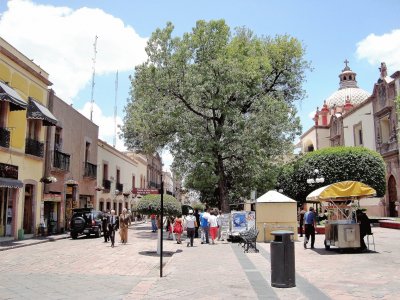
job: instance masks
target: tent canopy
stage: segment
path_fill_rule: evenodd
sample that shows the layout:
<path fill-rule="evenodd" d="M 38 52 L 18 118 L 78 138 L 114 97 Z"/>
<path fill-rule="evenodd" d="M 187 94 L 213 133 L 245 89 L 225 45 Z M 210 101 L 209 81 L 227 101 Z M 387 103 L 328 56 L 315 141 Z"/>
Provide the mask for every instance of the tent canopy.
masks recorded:
<path fill-rule="evenodd" d="M 355 181 L 342 181 L 319 188 L 308 195 L 306 198 L 307 201 L 313 201 L 334 200 L 340 198 L 341 201 L 344 198 L 353 198 L 372 197 L 376 195 L 376 190 L 365 184 L 361 182 Z"/>
<path fill-rule="evenodd" d="M 263 195 L 256 199 L 256 203 L 287 203 L 296 202 L 296 201 L 274 190 L 270 190 L 272 191 L 269 191 Z"/>

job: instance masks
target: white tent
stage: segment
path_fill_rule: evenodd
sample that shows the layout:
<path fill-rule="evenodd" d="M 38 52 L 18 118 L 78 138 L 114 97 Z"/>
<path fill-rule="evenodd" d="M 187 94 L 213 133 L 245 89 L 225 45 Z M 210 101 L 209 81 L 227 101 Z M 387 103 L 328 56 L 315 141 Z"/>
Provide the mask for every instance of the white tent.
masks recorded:
<path fill-rule="evenodd" d="M 263 203 L 290 202 L 296 202 L 296 201 L 274 190 L 271 190 L 266 193 L 258 198 L 256 200 L 257 203 Z"/>
<path fill-rule="evenodd" d="M 297 240 L 297 202 L 294 200 L 274 190 L 271 190 L 256 199 L 256 225 L 259 231 L 257 241 L 271 241 L 273 237 L 270 232 L 277 230 L 288 230 L 294 232 L 294 239 Z"/>

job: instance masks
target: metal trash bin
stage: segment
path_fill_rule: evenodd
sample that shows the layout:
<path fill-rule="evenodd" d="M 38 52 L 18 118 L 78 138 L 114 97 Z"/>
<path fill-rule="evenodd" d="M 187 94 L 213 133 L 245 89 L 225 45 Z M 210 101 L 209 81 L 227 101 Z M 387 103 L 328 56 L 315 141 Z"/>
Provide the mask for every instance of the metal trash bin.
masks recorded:
<path fill-rule="evenodd" d="M 270 233 L 274 236 L 274 240 L 271 243 L 270 247 L 271 259 L 271 287 L 287 288 L 296 286 L 295 281 L 295 254 L 294 243 L 292 239 L 294 232 L 290 231 L 282 230 L 277 230 Z"/>

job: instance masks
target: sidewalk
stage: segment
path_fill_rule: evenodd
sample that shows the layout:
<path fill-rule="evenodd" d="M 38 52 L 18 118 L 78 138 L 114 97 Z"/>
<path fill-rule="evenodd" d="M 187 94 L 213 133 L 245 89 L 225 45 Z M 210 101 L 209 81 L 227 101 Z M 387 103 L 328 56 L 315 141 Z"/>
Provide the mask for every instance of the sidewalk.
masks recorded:
<path fill-rule="evenodd" d="M 68 233 L 58 234 L 49 236 L 28 238 L 23 240 L 1 239 L 0 237 L 0 251 L 10 250 L 11 249 L 23 247 L 49 242 L 55 241 L 60 239 L 64 239 L 69 237 L 69 231 Z"/>

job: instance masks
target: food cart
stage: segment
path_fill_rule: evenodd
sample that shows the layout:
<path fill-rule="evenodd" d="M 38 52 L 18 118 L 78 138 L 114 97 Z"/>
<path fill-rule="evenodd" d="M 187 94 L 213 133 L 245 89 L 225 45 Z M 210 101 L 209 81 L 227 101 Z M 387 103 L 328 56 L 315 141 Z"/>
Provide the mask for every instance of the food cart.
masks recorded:
<path fill-rule="evenodd" d="M 360 248 L 360 225 L 357 221 L 357 216 L 356 211 L 359 206 L 358 200 L 361 198 L 372 197 L 376 195 L 376 190 L 363 183 L 355 181 L 343 181 L 319 188 L 311 193 L 306 198 L 307 202 L 313 202 L 317 201 L 321 202 L 323 209 L 327 210 L 327 214 L 328 218 L 325 224 L 325 239 L 324 244 L 327 251 L 332 245 L 340 249 L 345 248 Z"/>

